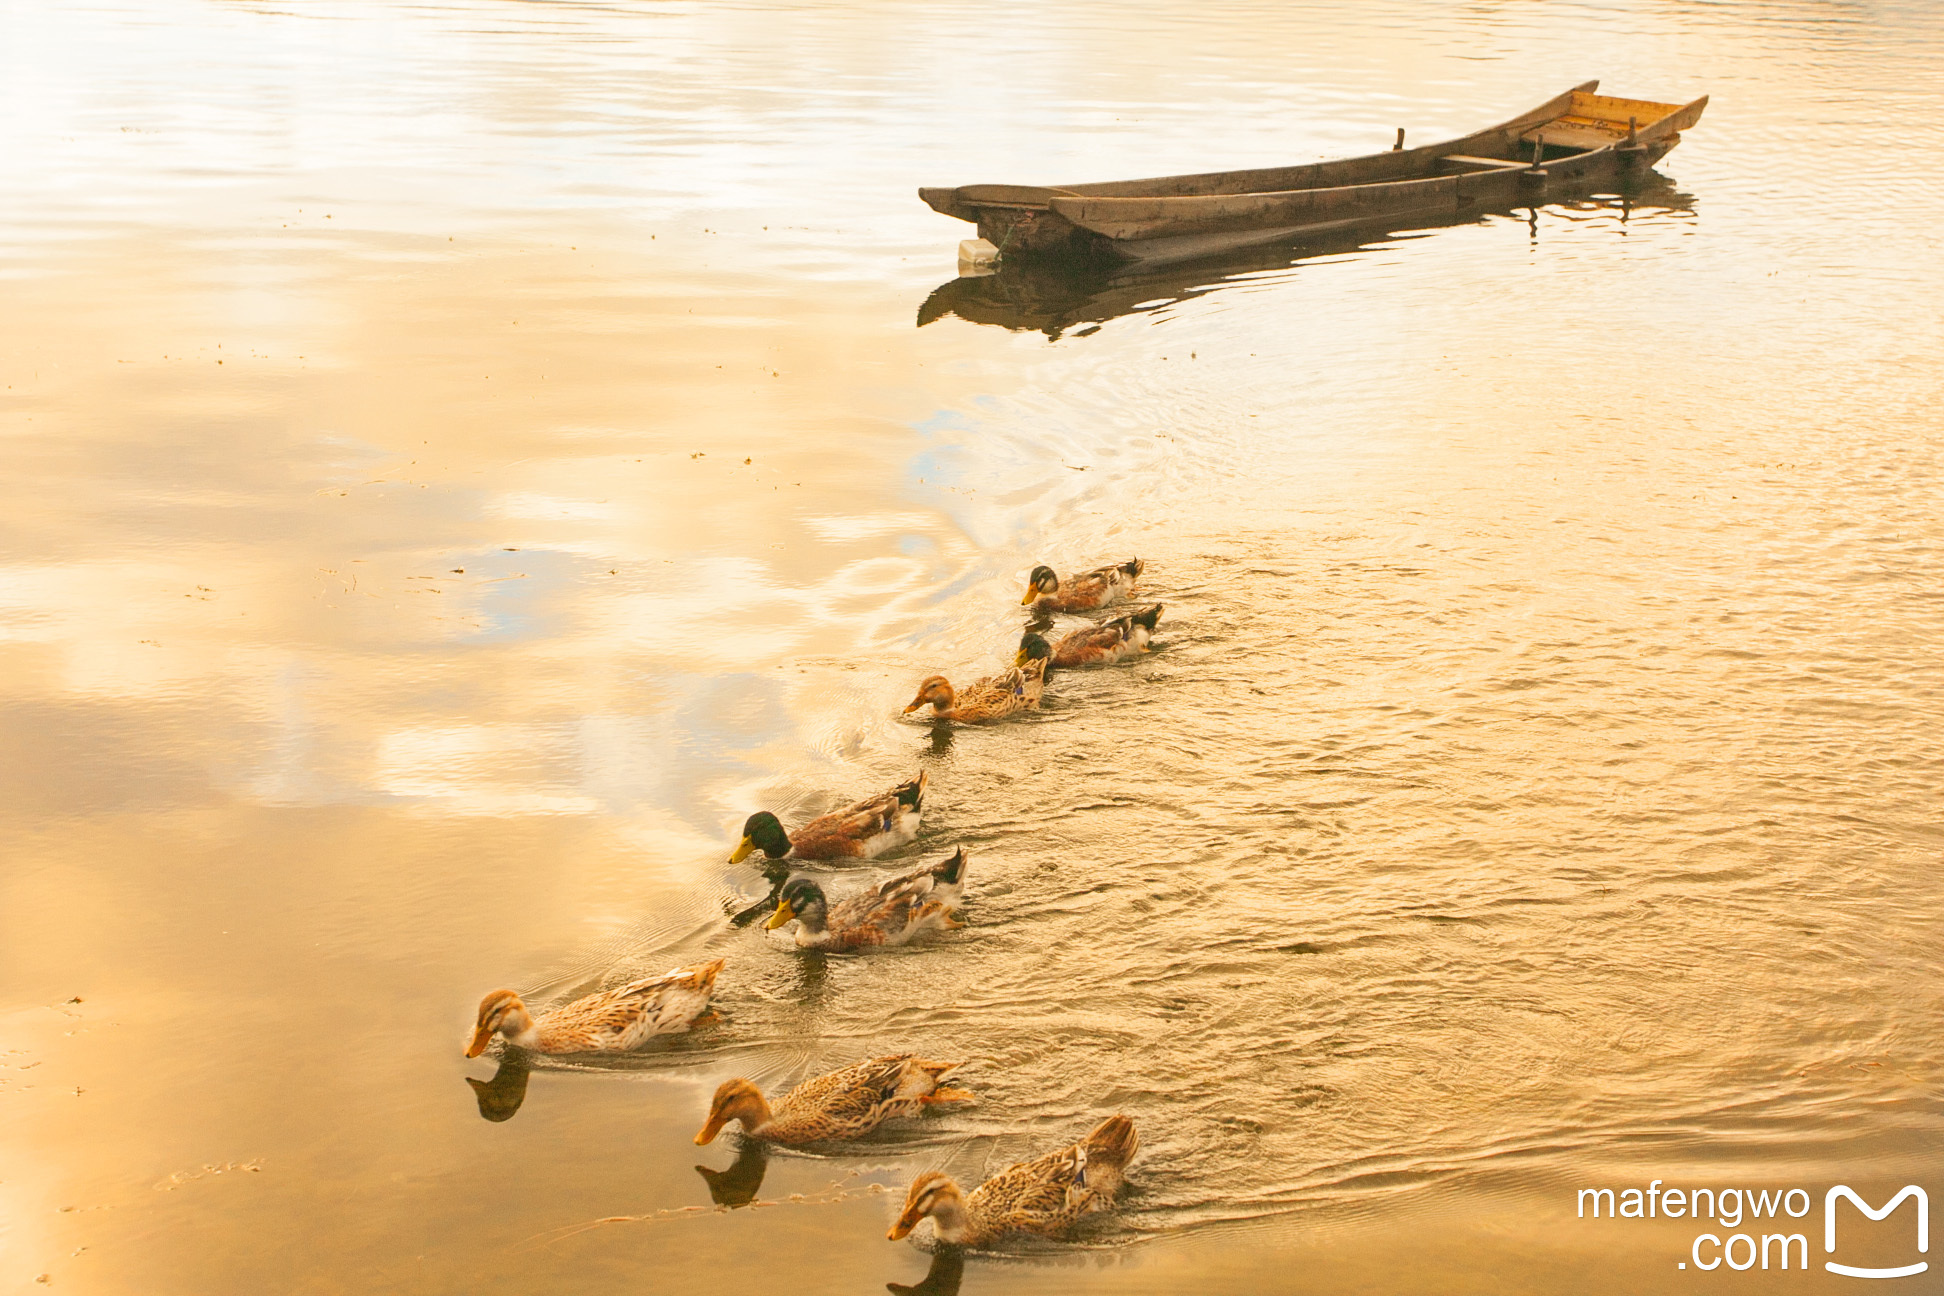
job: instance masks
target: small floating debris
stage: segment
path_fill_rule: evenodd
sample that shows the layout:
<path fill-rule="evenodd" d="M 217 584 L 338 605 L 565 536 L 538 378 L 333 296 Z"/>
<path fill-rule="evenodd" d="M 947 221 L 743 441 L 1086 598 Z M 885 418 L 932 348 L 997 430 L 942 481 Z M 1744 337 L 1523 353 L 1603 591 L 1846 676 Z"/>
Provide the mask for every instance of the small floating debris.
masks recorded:
<path fill-rule="evenodd" d="M 958 246 L 958 271 L 961 276 L 978 276 L 996 273 L 1000 250 L 982 237 L 961 241 Z"/>

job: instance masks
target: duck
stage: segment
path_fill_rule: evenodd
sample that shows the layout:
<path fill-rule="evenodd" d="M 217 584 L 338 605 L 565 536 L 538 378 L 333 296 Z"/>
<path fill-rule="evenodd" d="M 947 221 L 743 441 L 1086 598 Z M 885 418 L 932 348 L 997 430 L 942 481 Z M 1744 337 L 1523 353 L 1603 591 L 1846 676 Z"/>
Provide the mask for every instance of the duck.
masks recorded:
<path fill-rule="evenodd" d="M 908 715 L 928 704 L 933 707 L 932 719 L 968 723 L 980 723 L 998 719 L 1038 706 L 1043 692 L 1046 666 L 1050 658 L 1038 658 L 1013 667 L 995 676 L 979 680 L 962 691 L 955 690 L 946 677 L 934 674 L 923 681 L 914 700 L 903 710 Z"/>
<path fill-rule="evenodd" d="M 962 898 L 966 864 L 963 847 L 945 860 L 893 878 L 869 890 L 831 906 L 817 882 L 801 876 L 790 879 L 779 892 L 777 907 L 765 924 L 767 930 L 778 930 L 794 920 L 799 924 L 794 939 L 799 948 L 842 951 L 901 945 L 930 928 L 955 929 L 964 926 L 949 914 Z"/>
<path fill-rule="evenodd" d="M 1144 562 L 1137 557 L 1124 563 L 1100 567 L 1064 581 L 1048 566 L 1042 564 L 1032 568 L 1021 604 L 1052 612 L 1083 612 L 1105 607 L 1134 593 L 1137 579 L 1144 570 Z"/>
<path fill-rule="evenodd" d="M 754 1083 L 741 1077 L 727 1080 L 716 1090 L 706 1122 L 694 1140 L 697 1145 L 709 1145 L 729 1121 L 740 1121 L 745 1137 L 785 1145 L 860 1138 L 888 1119 L 916 1114 L 930 1105 L 972 1100 L 972 1092 L 942 1083 L 964 1063 L 928 1061 L 906 1053 L 873 1058 L 806 1081 L 790 1090 L 772 1107 Z"/>
<path fill-rule="evenodd" d="M 766 810 L 751 815 L 745 822 L 740 842 L 728 860 L 738 864 L 759 848 L 769 860 L 798 859 L 871 858 L 916 840 L 929 773 L 922 770 L 918 776 L 886 792 L 814 819 L 792 833 L 785 833 L 776 815 Z"/>
<path fill-rule="evenodd" d="M 466 1057 L 479 1057 L 497 1033 L 519 1048 L 545 1054 L 628 1052 L 640 1046 L 653 1036 L 689 1030 L 707 1010 L 723 958 L 632 982 L 579 999 L 534 1017 L 518 993 L 509 989 L 496 990 L 482 998 Z"/>
<path fill-rule="evenodd" d="M 925 1172 L 911 1183 L 903 1210 L 886 1236 L 892 1242 L 906 1237 L 926 1216 L 932 1217 L 939 1243 L 976 1247 L 1014 1231 L 1053 1237 L 1066 1231 L 1088 1213 L 1110 1208 L 1140 1143 L 1130 1117 L 1117 1114 L 1100 1123 L 1084 1139 L 1030 1161 L 1014 1164 L 966 1195 L 950 1177 L 938 1172 Z"/>
<path fill-rule="evenodd" d="M 1123 615 L 1111 621 L 1071 632 L 1049 647 L 1043 636 L 1029 629 L 1022 638 L 1015 660 L 1018 664 L 1039 656 L 1049 657 L 1048 669 L 1114 663 L 1147 652 L 1163 607 L 1157 603 Z"/>

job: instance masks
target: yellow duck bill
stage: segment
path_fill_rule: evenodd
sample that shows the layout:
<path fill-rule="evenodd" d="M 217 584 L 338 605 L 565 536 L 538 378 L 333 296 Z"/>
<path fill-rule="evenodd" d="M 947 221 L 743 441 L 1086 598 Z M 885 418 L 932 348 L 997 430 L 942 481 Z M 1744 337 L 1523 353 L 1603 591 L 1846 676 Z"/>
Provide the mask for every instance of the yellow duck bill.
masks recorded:
<path fill-rule="evenodd" d="M 1037 586 L 1029 584 L 1024 595 L 1021 600 L 1021 605 L 1028 605 L 1033 603 L 1040 595 Z"/>
<path fill-rule="evenodd" d="M 464 1055 L 469 1058 L 476 1058 L 482 1054 L 490 1042 L 497 1027 L 479 1026 L 474 1032 Z"/>
<path fill-rule="evenodd" d="M 750 837 L 744 836 L 729 858 L 729 864 L 735 864 L 740 863 L 752 853 L 756 847 Z"/>
<path fill-rule="evenodd" d="M 796 917 L 795 911 L 787 900 L 779 903 L 778 908 L 766 922 L 764 927 L 768 930 L 773 930 L 781 928 Z"/>

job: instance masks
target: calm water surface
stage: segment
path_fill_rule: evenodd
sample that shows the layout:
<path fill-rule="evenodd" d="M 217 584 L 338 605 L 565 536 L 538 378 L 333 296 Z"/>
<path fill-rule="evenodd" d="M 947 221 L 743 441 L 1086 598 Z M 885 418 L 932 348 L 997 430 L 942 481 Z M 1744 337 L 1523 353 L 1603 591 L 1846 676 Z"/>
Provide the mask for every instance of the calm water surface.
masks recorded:
<path fill-rule="evenodd" d="M 0 1289 L 91 1292 L 1064 1292 L 1841 1290 L 1838 1277 L 1682 1272 L 1690 1223 L 1577 1220 L 1582 1185 L 1944 1186 L 1937 790 L 1944 768 L 1939 209 L 1944 21 L 1922 4 L 1192 5 L 319 3 L 0 4 L 0 636 L 0 933 Z M 970 230 L 919 205 L 917 184 L 1085 180 L 1340 156 L 1475 128 L 1595 75 L 1615 94 L 1714 103 L 1639 201 L 1597 196 L 1432 232 L 1091 285 L 960 284 L 913 326 Z M 917 858 L 969 847 L 968 929 L 883 957 L 812 959 L 725 916 L 763 896 L 760 876 L 722 861 L 750 810 L 799 819 L 927 768 L 935 791 Z M 922 675 L 977 676 L 1011 653 L 1023 572 L 1141 555 L 1165 612 L 1161 650 L 1131 668 L 1058 678 L 1043 714 L 991 731 L 936 732 L 897 717 Z M 910 1176 L 935 1165 L 969 1182 L 1117 1110 L 1134 1114 L 1146 1144 L 1122 1210 L 1077 1241 L 939 1263 L 882 1235 Z M 898 1048 L 963 1058 L 982 1102 L 830 1155 L 692 1146 L 712 1087 L 738 1073 L 770 1086 Z M 722 1023 L 624 1060 L 503 1070 L 460 1054 L 478 996 L 504 983 L 547 999 L 720 954 Z"/>

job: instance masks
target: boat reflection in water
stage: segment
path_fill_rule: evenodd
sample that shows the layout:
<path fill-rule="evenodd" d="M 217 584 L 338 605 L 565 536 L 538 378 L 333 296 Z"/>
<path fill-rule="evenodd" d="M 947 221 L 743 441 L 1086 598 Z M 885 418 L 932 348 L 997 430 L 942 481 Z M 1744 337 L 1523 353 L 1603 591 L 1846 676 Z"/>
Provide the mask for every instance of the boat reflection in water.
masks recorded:
<path fill-rule="evenodd" d="M 719 1206 L 732 1209 L 749 1205 L 759 1193 L 767 1168 L 767 1149 L 761 1141 L 743 1138 L 741 1148 L 734 1162 L 726 1169 L 716 1170 L 704 1165 L 695 1165 L 695 1170 L 705 1181 L 712 1201 Z"/>
<path fill-rule="evenodd" d="M 1522 214 L 1535 240 L 1539 235 L 1539 217 L 1620 225 L 1645 219 L 1692 219 L 1695 198 L 1659 176 L 1624 194 L 1593 195 L 1531 208 L 1475 214 L 1459 219 L 1256 246 L 1221 255 L 1180 262 L 1063 263 L 1040 260 L 1002 261 L 994 271 L 954 278 L 934 289 L 917 311 L 919 328 L 947 316 L 1019 331 L 1038 331 L 1055 340 L 1067 335 L 1085 336 L 1120 316 L 1150 314 L 1238 284 L 1261 285 L 1265 276 L 1298 270 L 1303 262 L 1361 253 L 1457 225 L 1473 225 Z"/>
<path fill-rule="evenodd" d="M 529 1067 L 509 1055 L 501 1060 L 498 1070 L 488 1081 L 466 1076 L 466 1082 L 474 1092 L 482 1119 L 496 1123 L 509 1120 L 517 1113 L 525 1099 L 530 1073 Z"/>

